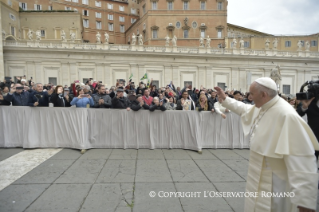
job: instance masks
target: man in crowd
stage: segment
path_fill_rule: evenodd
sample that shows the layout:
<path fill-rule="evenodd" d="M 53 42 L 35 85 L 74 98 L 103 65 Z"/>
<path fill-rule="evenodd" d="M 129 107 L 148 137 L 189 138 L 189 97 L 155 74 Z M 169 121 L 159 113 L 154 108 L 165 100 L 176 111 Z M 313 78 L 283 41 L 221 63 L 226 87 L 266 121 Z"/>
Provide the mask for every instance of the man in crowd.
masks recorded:
<path fill-rule="evenodd" d="M 141 109 L 144 110 L 149 110 L 149 105 L 146 104 L 143 99 L 142 94 L 141 96 L 140 94 L 136 96 L 136 100 L 132 101 L 131 108 L 133 111 L 137 111 Z"/>
<path fill-rule="evenodd" d="M 144 91 L 144 96 L 142 97 L 145 103 L 149 106 L 150 106 L 153 100 L 153 96 L 152 98 L 149 94 L 149 91 L 150 90 L 146 89 Z"/>
<path fill-rule="evenodd" d="M 112 105 L 112 100 L 108 94 L 106 94 L 106 89 L 104 85 L 100 85 L 98 88 L 98 92 L 97 94 L 93 96 L 94 103 L 94 107 L 97 108 L 110 108 Z"/>
<path fill-rule="evenodd" d="M 241 96 L 241 92 L 236 90 L 237 91 L 234 91 L 232 95 L 233 95 L 234 99 L 237 99 L 235 100 L 240 101 Z"/>
<path fill-rule="evenodd" d="M 130 101 L 125 97 L 124 96 L 124 92 L 123 87 L 119 87 L 116 92 L 116 96 L 112 99 L 112 107 L 116 109 L 128 109 L 126 110 L 130 111 Z"/>
<path fill-rule="evenodd" d="M 267 77 L 256 79 L 250 86 L 250 93 L 255 105 L 248 105 L 227 97 L 221 88 L 215 87 L 217 91 L 219 101 L 223 106 L 242 117 L 241 118 L 243 130 L 245 135 L 250 135 L 250 156 L 246 188 L 246 192 L 253 193 L 259 195 L 246 197 L 245 204 L 245 211 L 276 211 L 281 212 L 286 211 L 315 212 L 317 205 L 317 187 L 318 181 L 317 166 L 314 154 L 315 150 L 319 150 L 319 146 L 315 136 L 310 128 L 307 124 L 296 112 L 289 104 L 278 96 L 276 83 L 271 79 Z M 283 194 L 286 192 L 294 193 L 288 198 L 284 198 L 272 195 L 262 196 L 262 192 L 267 193 Z"/>
<path fill-rule="evenodd" d="M 142 81 L 141 83 L 140 81 L 139 86 L 136 91 L 137 96 L 138 94 L 143 95 L 144 93 L 145 88 L 146 90 L 145 85 Z"/>
<path fill-rule="evenodd" d="M 29 92 L 25 92 L 24 90 L 24 86 L 23 86 L 20 84 L 15 84 L 11 89 L 7 96 L 4 97 L 4 99 L 8 102 L 12 102 L 12 105 L 15 106 L 28 106 L 29 98 Z"/>
<path fill-rule="evenodd" d="M 182 98 L 177 101 L 177 105 L 176 110 L 195 110 L 196 106 L 195 106 L 196 104 L 188 94 L 188 91 L 184 90 L 182 94 Z"/>
<path fill-rule="evenodd" d="M 29 106 L 33 106 L 48 107 L 49 105 L 49 99 L 54 90 L 52 87 L 48 92 L 43 92 L 43 86 L 41 83 L 37 83 L 35 86 L 35 90 L 31 92 L 30 92 L 29 96 L 29 100 L 28 104 Z"/>

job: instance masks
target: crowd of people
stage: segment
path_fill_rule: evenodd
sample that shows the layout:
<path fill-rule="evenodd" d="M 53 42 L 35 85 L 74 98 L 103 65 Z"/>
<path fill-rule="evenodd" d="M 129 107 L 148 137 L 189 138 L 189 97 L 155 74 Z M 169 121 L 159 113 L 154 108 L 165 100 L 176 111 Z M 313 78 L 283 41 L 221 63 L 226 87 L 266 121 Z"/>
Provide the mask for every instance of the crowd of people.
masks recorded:
<path fill-rule="evenodd" d="M 0 83 L 0 105 L 24 106 L 39 107 L 49 107 L 52 102 L 52 107 L 67 107 L 74 106 L 82 108 L 106 108 L 123 109 L 136 111 L 141 110 L 148 110 L 150 111 L 159 110 L 163 111 L 168 110 L 186 110 L 209 111 L 219 113 L 224 119 L 229 111 L 218 102 L 217 92 L 212 89 L 207 89 L 202 86 L 198 89 L 186 84 L 184 88 L 176 87 L 172 82 L 165 87 L 157 88 L 152 79 L 147 85 L 142 80 L 136 88 L 134 82 L 122 80 L 117 80 L 116 85 L 108 88 L 103 85 L 101 81 L 90 79 L 85 84 L 81 83 L 77 80 L 73 82 L 70 86 L 54 85 L 50 83 L 46 84 L 32 82 L 32 79 L 28 80 L 24 77 L 17 77 L 17 82 L 15 83 L 10 79 Z M 226 95 L 244 103 L 253 105 L 254 103 L 249 92 L 243 93 L 239 90 L 226 91 Z M 291 105 L 297 109 L 299 102 L 294 99 L 286 99 Z"/>

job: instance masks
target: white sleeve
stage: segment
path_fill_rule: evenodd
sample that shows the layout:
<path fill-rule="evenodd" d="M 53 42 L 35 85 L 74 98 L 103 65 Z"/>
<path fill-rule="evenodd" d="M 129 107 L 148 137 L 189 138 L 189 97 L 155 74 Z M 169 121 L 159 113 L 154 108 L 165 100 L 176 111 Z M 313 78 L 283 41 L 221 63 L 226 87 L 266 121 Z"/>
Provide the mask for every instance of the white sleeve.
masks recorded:
<path fill-rule="evenodd" d="M 253 107 L 255 106 L 253 105 L 245 104 L 245 103 L 238 101 L 229 97 L 225 97 L 227 98 L 222 102 L 222 106 L 223 106 L 229 110 L 230 110 L 240 116 L 247 111 Z"/>
<path fill-rule="evenodd" d="M 219 102 L 215 102 L 214 105 L 214 106 L 216 113 L 221 114 L 222 114 L 221 109 L 220 111 L 220 106 Z"/>
<path fill-rule="evenodd" d="M 315 156 L 292 156 L 284 156 L 284 160 L 287 168 L 288 180 L 290 188 L 290 192 L 294 192 L 295 196 L 290 198 L 291 203 L 296 205 L 311 209 L 316 210 L 317 203 L 318 181 L 316 158 Z"/>

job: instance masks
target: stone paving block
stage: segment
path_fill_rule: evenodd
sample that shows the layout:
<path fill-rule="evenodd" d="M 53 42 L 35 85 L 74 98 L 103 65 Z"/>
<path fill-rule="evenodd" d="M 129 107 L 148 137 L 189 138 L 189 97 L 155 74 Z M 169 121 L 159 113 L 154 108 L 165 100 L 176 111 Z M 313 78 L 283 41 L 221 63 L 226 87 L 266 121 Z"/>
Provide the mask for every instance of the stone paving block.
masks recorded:
<path fill-rule="evenodd" d="M 218 212 L 216 211 L 227 212 L 233 212 L 232 208 L 228 205 L 224 198 L 220 197 L 214 197 L 214 192 L 218 192 L 217 191 L 214 186 L 210 183 L 175 183 L 178 192 L 184 192 L 184 195 L 188 194 L 185 192 L 193 192 L 193 197 L 184 197 L 180 198 L 184 211 L 189 212 L 199 211 L 202 212 L 209 211 L 209 212 L 213 211 Z M 196 192 L 201 192 L 199 193 L 194 193 Z"/>
<path fill-rule="evenodd" d="M 245 192 L 246 183 L 244 182 L 229 182 L 225 183 L 214 183 L 214 184 L 219 191 L 228 192 Z M 245 198 L 243 197 L 226 197 L 225 199 L 234 210 L 234 211 L 239 212 L 243 212 L 244 210 L 244 204 Z"/>
<path fill-rule="evenodd" d="M 248 149 L 234 149 L 233 151 L 238 154 L 245 158 L 245 159 L 249 160 L 250 154 L 250 150 Z"/>
<path fill-rule="evenodd" d="M 172 182 L 171 174 L 170 173 L 165 160 L 137 160 L 137 162 L 136 177 L 135 182 Z"/>
<path fill-rule="evenodd" d="M 64 149 L 62 150 L 58 153 L 51 157 L 50 159 L 66 159 L 75 160 L 79 158 L 82 154 L 81 154 L 80 150 L 74 149 Z"/>
<path fill-rule="evenodd" d="M 215 157 L 209 150 L 205 149 L 203 149 L 202 152 L 202 154 L 199 154 L 197 151 L 185 150 L 191 157 L 193 159 L 199 160 L 201 159 L 205 160 L 212 159 L 219 159 Z"/>
<path fill-rule="evenodd" d="M 133 183 L 110 183 L 108 184 L 94 184 L 81 208 L 80 212 L 114 212 L 112 211 L 121 212 L 131 212 L 132 203 L 133 199 Z"/>
<path fill-rule="evenodd" d="M 120 182 L 134 182 L 135 176 L 136 164 L 136 160 L 108 160 L 102 170 L 96 182 L 99 183 Z"/>
<path fill-rule="evenodd" d="M 113 150 L 109 158 L 110 159 L 136 159 L 137 157 L 137 151 L 139 150 L 131 149 L 113 149 Z"/>
<path fill-rule="evenodd" d="M 161 149 L 156 149 L 152 150 L 146 149 L 139 149 L 138 152 L 138 157 L 136 158 L 140 159 L 144 159 L 159 160 L 164 160 L 165 158 L 163 153 Z"/>
<path fill-rule="evenodd" d="M 20 152 L 25 150 L 22 148 L 0 148 L 0 161 L 4 160 L 14 155 L 19 153 Z"/>
<path fill-rule="evenodd" d="M 0 192 L 0 211 L 7 212 L 18 212 L 23 211 L 39 196 L 51 185 L 49 184 L 29 184 L 27 185 L 10 185 L 4 189 Z"/>
<path fill-rule="evenodd" d="M 249 161 L 245 160 L 237 159 L 231 159 L 227 160 L 223 160 L 223 162 L 233 170 L 238 171 L 248 171 L 248 165 Z"/>
<path fill-rule="evenodd" d="M 33 184 L 42 183 L 52 183 L 66 170 L 67 170 L 74 161 L 75 160 L 53 160 L 49 159 L 41 164 L 37 167 L 23 176 L 19 179 L 14 182 L 13 184 L 24 184 L 35 183 Z"/>
<path fill-rule="evenodd" d="M 176 190 L 173 183 L 136 183 L 135 186 L 135 190 L 134 194 L 135 198 L 134 203 L 133 212 L 150 212 L 148 211 L 155 212 L 161 212 L 165 211 L 170 212 L 179 212 L 183 211 L 182 208 L 179 198 L 161 198 L 157 195 L 160 194 L 161 196 L 165 194 L 162 192 L 176 192 Z M 153 191 L 155 195 L 154 197 L 150 197 L 150 192 Z M 161 192 L 163 193 L 158 193 Z"/>
<path fill-rule="evenodd" d="M 169 160 L 180 160 L 184 159 L 188 160 L 192 159 L 186 151 L 187 151 L 189 150 L 177 149 L 169 149 L 171 150 L 166 149 L 162 149 L 163 152 L 166 159 Z"/>
<path fill-rule="evenodd" d="M 57 183 L 70 183 L 74 184 L 83 183 L 90 183 L 90 184 L 94 183 L 103 167 L 106 161 L 106 160 L 101 159 L 99 160 L 78 160 L 64 173 L 54 182 Z"/>
<path fill-rule="evenodd" d="M 230 159 L 245 159 L 245 158 L 237 154 L 232 150 L 228 149 L 210 149 L 209 151 L 215 155 L 215 156 L 221 160 Z"/>
<path fill-rule="evenodd" d="M 92 149 L 88 150 L 83 154 L 82 155 L 79 159 L 87 159 L 91 160 L 98 159 L 108 159 L 113 149 Z"/>
<path fill-rule="evenodd" d="M 225 165 L 225 164 L 218 160 L 195 160 L 196 163 L 204 173 L 209 179 L 212 182 L 229 182 L 244 181 L 244 179 L 243 179 L 231 169 Z"/>
<path fill-rule="evenodd" d="M 83 202 L 88 194 L 90 189 L 92 185 L 88 184 L 53 184 L 32 204 L 27 208 L 26 212 L 75 212 L 79 211 Z"/>
<path fill-rule="evenodd" d="M 198 167 L 193 160 L 167 160 L 168 166 L 172 176 L 174 182 L 210 182 Z"/>

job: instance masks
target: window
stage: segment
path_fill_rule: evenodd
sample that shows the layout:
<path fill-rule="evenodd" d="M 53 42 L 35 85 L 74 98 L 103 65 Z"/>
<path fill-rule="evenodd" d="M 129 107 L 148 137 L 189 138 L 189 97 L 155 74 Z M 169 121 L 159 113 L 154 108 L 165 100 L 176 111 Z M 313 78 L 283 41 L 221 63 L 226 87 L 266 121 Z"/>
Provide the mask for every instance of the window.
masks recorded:
<path fill-rule="evenodd" d="M 122 11 L 124 11 L 124 6 L 119 6 L 119 10 Z"/>
<path fill-rule="evenodd" d="M 113 15 L 109 14 L 108 13 L 108 18 L 109 20 L 113 20 Z"/>
<path fill-rule="evenodd" d="M 96 21 L 96 27 L 97 29 L 101 29 L 102 27 L 101 26 L 101 22 L 100 21 Z"/>
<path fill-rule="evenodd" d="M 72 2 L 78 3 L 78 0 L 72 0 Z"/>
<path fill-rule="evenodd" d="M 113 4 L 109 4 L 109 2 L 107 5 L 108 9 L 113 9 Z"/>
<path fill-rule="evenodd" d="M 87 10 L 83 10 L 83 16 L 89 16 L 89 11 Z"/>
<path fill-rule="evenodd" d="M 40 5 L 34 4 L 34 10 L 35 10 L 39 11 L 42 10 L 42 6 Z"/>
<path fill-rule="evenodd" d="M 11 28 L 11 35 L 15 36 L 15 29 L 12 25 Z"/>
<path fill-rule="evenodd" d="M 152 37 L 153 39 L 158 38 L 157 30 L 152 30 Z"/>
<path fill-rule="evenodd" d="M 188 10 L 189 3 L 186 1 L 184 1 L 183 5 L 183 9 L 186 10 Z"/>
<path fill-rule="evenodd" d="M 317 41 L 316 40 L 312 40 L 311 43 L 311 47 L 316 46 L 317 46 Z"/>
<path fill-rule="evenodd" d="M 49 83 L 55 85 L 57 85 L 57 78 L 55 77 L 49 77 Z"/>
<path fill-rule="evenodd" d="M 219 87 L 223 90 L 227 89 L 226 88 L 226 84 L 224 83 L 223 83 L 218 82 L 217 85 Z"/>
<path fill-rule="evenodd" d="M 205 1 L 201 1 L 200 4 L 200 8 L 201 10 L 205 10 L 206 8 L 206 2 Z"/>
<path fill-rule="evenodd" d="M 183 34 L 184 36 L 184 38 L 188 38 L 188 30 L 184 30 Z"/>
<path fill-rule="evenodd" d="M 218 10 L 222 10 L 222 2 L 218 2 L 217 10 L 218 8 Z"/>
<path fill-rule="evenodd" d="M 96 18 L 101 18 L 101 13 L 97 12 L 96 13 Z"/>
<path fill-rule="evenodd" d="M 101 7 L 101 2 L 99 1 L 95 1 L 95 6 L 97 7 Z"/>
<path fill-rule="evenodd" d="M 125 22 L 125 18 L 120 16 L 119 19 L 120 22 Z"/>
<path fill-rule="evenodd" d="M 74 12 L 78 13 L 77 12 L 79 11 L 75 8 L 74 7 Z"/>
<path fill-rule="evenodd" d="M 192 86 L 192 81 L 184 81 L 184 86 L 185 88 L 188 84 L 188 86 Z"/>
<path fill-rule="evenodd" d="M 143 14 L 147 13 L 146 12 L 145 3 L 142 8 L 143 8 Z"/>
<path fill-rule="evenodd" d="M 132 18 L 131 19 L 131 23 L 135 23 L 136 21 L 136 19 Z"/>
<path fill-rule="evenodd" d="M 84 4 L 88 5 L 88 0 L 82 0 L 82 4 Z"/>
<path fill-rule="evenodd" d="M 124 25 L 120 25 L 120 32 L 124 33 L 125 31 L 125 26 Z"/>
<path fill-rule="evenodd" d="M 152 3 L 152 10 L 157 10 L 157 3 L 158 2 L 154 1 Z"/>
<path fill-rule="evenodd" d="M 181 26 L 181 24 L 178 20 L 178 22 L 176 22 L 176 28 L 178 28 L 178 30 Z"/>
<path fill-rule="evenodd" d="M 131 7 L 131 12 L 132 14 L 136 14 L 136 9 L 132 8 Z"/>
<path fill-rule="evenodd" d="M 89 26 L 89 20 L 85 19 L 83 19 L 83 27 L 88 28 Z"/>
<path fill-rule="evenodd" d="M 221 38 L 222 38 L 222 30 L 220 29 L 218 29 L 218 36 L 216 37 Z"/>
<path fill-rule="evenodd" d="M 11 6 L 12 6 L 12 4 L 11 0 L 8 0 L 8 5 Z"/>
<path fill-rule="evenodd" d="M 168 10 L 173 10 L 173 2 L 168 2 Z"/>
<path fill-rule="evenodd" d="M 41 37 L 45 37 L 45 30 L 41 30 Z"/>
<path fill-rule="evenodd" d="M 291 47 L 291 41 L 285 41 L 285 47 Z"/>
<path fill-rule="evenodd" d="M 67 1 L 72 1 L 70 0 L 64 0 Z"/>
<path fill-rule="evenodd" d="M 19 5 L 19 7 L 23 9 L 23 10 L 27 10 L 27 3 L 24 3 L 20 2 Z"/>
<path fill-rule="evenodd" d="M 53 6 L 48 6 L 48 10 L 53 10 Z"/>
<path fill-rule="evenodd" d="M 286 94 L 290 94 L 290 85 L 283 85 L 283 93 Z"/>
<path fill-rule="evenodd" d="M 109 23 L 108 26 L 109 31 L 113 31 L 113 25 L 114 27 L 113 23 Z"/>
<path fill-rule="evenodd" d="M 246 41 L 244 43 L 244 47 L 247 48 L 251 47 L 250 46 L 250 42 Z"/>
<path fill-rule="evenodd" d="M 201 37 L 204 38 L 205 38 L 205 29 L 201 29 Z"/>
<path fill-rule="evenodd" d="M 66 10 L 70 11 L 71 9 L 71 7 L 65 7 L 65 11 Z"/>

